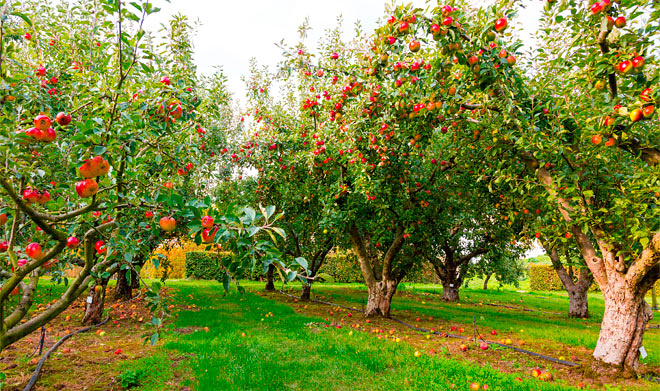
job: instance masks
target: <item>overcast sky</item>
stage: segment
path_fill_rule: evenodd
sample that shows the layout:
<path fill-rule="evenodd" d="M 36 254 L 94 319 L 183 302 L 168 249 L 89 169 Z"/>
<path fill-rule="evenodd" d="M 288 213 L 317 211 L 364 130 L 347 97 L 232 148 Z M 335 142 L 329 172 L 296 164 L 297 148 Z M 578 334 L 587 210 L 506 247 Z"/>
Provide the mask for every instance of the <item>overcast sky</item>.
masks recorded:
<path fill-rule="evenodd" d="M 378 19 L 383 15 L 388 0 L 194 0 L 153 0 L 154 5 L 162 9 L 159 13 L 151 15 L 146 22 L 146 28 L 154 32 L 174 14 L 181 13 L 201 23 L 194 41 L 196 61 L 201 72 L 208 73 L 213 72 L 213 66 L 221 65 L 229 79 L 229 88 L 237 100 L 244 101 L 244 91 L 241 76 L 246 75 L 250 58 L 255 57 L 259 63 L 274 66 L 281 58 L 281 51 L 274 45 L 283 39 L 289 43 L 297 42 L 297 28 L 307 16 L 313 29 L 308 39 L 308 43 L 312 48 L 326 29 L 335 27 L 337 17 L 342 15 L 347 38 L 352 37 L 354 23 L 359 20 L 366 32 L 373 30 Z M 529 5 L 519 19 L 525 22 L 524 29 L 529 32 L 534 30 L 538 23 L 538 14 L 543 4 L 543 0 L 525 0 Z M 424 9 L 427 5 L 427 0 L 405 0 Z M 475 3 L 487 4 L 495 0 L 475 0 Z M 434 0 L 430 3 L 438 3 Z"/>

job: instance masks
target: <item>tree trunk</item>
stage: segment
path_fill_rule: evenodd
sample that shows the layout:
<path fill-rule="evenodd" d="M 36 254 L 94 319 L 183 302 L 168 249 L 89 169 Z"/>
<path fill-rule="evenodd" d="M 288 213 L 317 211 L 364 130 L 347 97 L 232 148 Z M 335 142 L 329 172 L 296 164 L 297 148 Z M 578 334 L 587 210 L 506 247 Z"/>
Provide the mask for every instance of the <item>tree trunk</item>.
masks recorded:
<path fill-rule="evenodd" d="M 138 275 L 136 271 L 132 269 L 131 270 L 131 281 L 130 285 L 132 289 L 140 289 L 140 280 Z"/>
<path fill-rule="evenodd" d="M 367 317 L 379 316 L 388 317 L 390 316 L 391 302 L 398 286 L 398 281 L 391 280 L 377 281 L 374 285 L 368 287 L 368 299 L 364 314 Z"/>
<path fill-rule="evenodd" d="M 646 325 L 653 316 L 652 312 L 644 297 L 644 293 L 634 292 L 622 285 L 618 290 L 610 289 L 609 292 L 604 292 L 605 310 L 598 341 L 593 355 L 596 360 L 595 368 L 598 373 L 605 374 L 609 373 L 614 374 L 623 370 L 624 373 L 635 373 L 639 366 L 639 358 L 643 335 Z"/>
<path fill-rule="evenodd" d="M 488 285 L 487 285 L 489 281 L 490 277 L 491 279 L 491 274 L 487 274 L 485 278 L 483 286 L 483 290 L 487 290 L 488 289 Z"/>
<path fill-rule="evenodd" d="M 657 299 L 655 288 L 655 283 L 651 289 L 652 301 L 652 310 L 658 310 Z"/>
<path fill-rule="evenodd" d="M 302 286 L 301 299 L 304 300 L 310 300 L 311 296 L 311 284 L 304 284 L 303 282 Z"/>
<path fill-rule="evenodd" d="M 567 286 L 567 290 L 569 298 L 569 317 L 580 318 L 589 318 L 588 303 L 588 297 L 587 293 L 589 288 L 585 289 L 577 285 L 573 286 L 575 287 L 569 288 Z"/>
<path fill-rule="evenodd" d="M 117 273 L 117 281 L 114 293 L 114 299 L 121 301 L 127 301 L 132 299 L 132 284 L 133 280 L 131 279 L 130 285 L 126 277 L 126 270 L 119 270 Z"/>
<path fill-rule="evenodd" d="M 273 278 L 274 271 L 274 267 L 273 265 L 269 265 L 266 275 L 267 280 L 265 290 L 268 291 L 275 291 L 274 279 Z"/>
<path fill-rule="evenodd" d="M 102 315 L 104 307 L 104 301 L 105 297 L 106 285 L 105 284 L 101 285 L 97 285 L 94 287 L 90 288 L 90 297 L 92 298 L 91 303 L 87 303 L 85 314 L 82 321 L 82 324 L 88 326 L 94 325 L 100 323 L 102 319 Z"/>
<path fill-rule="evenodd" d="M 459 293 L 459 287 L 454 283 L 447 280 L 442 280 L 443 290 L 443 300 L 449 302 L 459 302 L 460 298 Z"/>

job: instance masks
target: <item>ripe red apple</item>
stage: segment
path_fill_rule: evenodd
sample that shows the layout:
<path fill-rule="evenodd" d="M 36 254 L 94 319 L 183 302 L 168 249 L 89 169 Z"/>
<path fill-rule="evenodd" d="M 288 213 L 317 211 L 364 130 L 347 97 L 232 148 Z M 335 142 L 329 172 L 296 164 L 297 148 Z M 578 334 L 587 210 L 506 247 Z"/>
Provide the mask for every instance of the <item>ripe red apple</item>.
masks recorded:
<path fill-rule="evenodd" d="M 645 119 L 647 119 L 651 117 L 653 115 L 654 111 L 654 106 L 652 105 L 646 105 L 642 110 L 643 115 Z"/>
<path fill-rule="evenodd" d="M 54 129 L 50 128 L 49 128 L 44 131 L 42 131 L 42 133 L 40 141 L 47 143 L 53 142 L 56 138 L 57 134 Z"/>
<path fill-rule="evenodd" d="M 507 58 L 507 63 L 511 65 L 515 64 L 516 63 L 516 59 L 513 55 L 509 55 Z"/>
<path fill-rule="evenodd" d="M 162 185 L 167 189 L 172 190 L 173 188 L 173 183 L 171 182 L 166 182 Z"/>
<path fill-rule="evenodd" d="M 497 332 L 496 330 L 495 330 L 493 330 L 489 333 L 494 336 L 499 334 Z"/>
<path fill-rule="evenodd" d="M 34 127 L 26 130 L 25 129 L 25 134 L 30 137 L 33 141 L 39 141 L 42 139 L 43 135 L 43 131 L 40 130 Z"/>
<path fill-rule="evenodd" d="M 593 15 L 595 15 L 599 13 L 599 12 L 603 10 L 603 8 L 601 4 L 597 2 L 592 5 L 590 9 Z"/>
<path fill-rule="evenodd" d="M 614 23 L 617 28 L 622 28 L 626 26 L 626 18 L 622 16 L 620 16 L 616 18 Z"/>
<path fill-rule="evenodd" d="M 173 217 L 165 216 L 160 219 L 160 227 L 165 231 L 173 231 L 176 227 L 176 221 Z"/>
<path fill-rule="evenodd" d="M 409 30 L 409 24 L 406 22 L 404 21 L 400 23 L 398 27 L 398 31 L 401 33 L 407 33 Z"/>
<path fill-rule="evenodd" d="M 452 24 L 453 22 L 453 18 L 449 16 L 447 16 L 447 17 L 443 19 L 442 24 L 444 26 L 448 26 Z"/>
<path fill-rule="evenodd" d="M 211 217 L 207 215 L 206 215 L 201 218 L 201 223 L 202 227 L 206 228 L 210 228 L 212 227 L 214 223 L 214 219 Z"/>
<path fill-rule="evenodd" d="M 601 135 L 597 134 L 597 135 L 592 136 L 591 141 L 594 145 L 597 145 L 601 143 L 602 139 Z"/>
<path fill-rule="evenodd" d="M 167 76 L 163 76 L 160 81 L 162 84 L 166 85 L 170 85 L 170 78 Z"/>
<path fill-rule="evenodd" d="M 173 102 L 168 105 L 168 111 L 171 117 L 175 119 L 179 119 L 182 115 L 183 111 L 183 109 L 180 103 L 180 102 Z"/>
<path fill-rule="evenodd" d="M 42 191 L 44 192 L 40 192 L 38 197 L 37 202 L 38 203 L 41 205 L 43 205 L 50 201 L 51 197 L 49 192 L 47 191 Z"/>
<path fill-rule="evenodd" d="M 49 117 L 45 115 L 41 114 L 41 115 L 36 116 L 34 120 L 34 127 L 42 131 L 47 130 L 51 125 L 51 121 Z"/>
<path fill-rule="evenodd" d="M 27 245 L 25 252 L 28 257 L 38 260 L 42 259 L 44 254 L 43 254 L 41 246 L 38 243 L 34 242 Z"/>
<path fill-rule="evenodd" d="M 541 374 L 542 373 L 540 369 L 536 368 L 534 368 L 531 372 L 531 374 L 534 378 L 538 378 Z"/>
<path fill-rule="evenodd" d="M 413 52 L 418 52 L 420 49 L 421 45 L 419 41 L 414 41 L 414 40 L 409 43 L 409 49 Z"/>
<path fill-rule="evenodd" d="M 202 231 L 202 240 L 206 243 L 210 243 L 214 241 L 215 235 L 218 230 L 217 226 L 211 233 L 211 228 L 207 228 Z"/>
<path fill-rule="evenodd" d="M 115 350 L 114 353 L 116 355 L 122 354 L 122 349 L 119 348 Z"/>
<path fill-rule="evenodd" d="M 638 56 L 632 59 L 632 66 L 637 70 L 641 70 L 643 67 L 645 63 L 645 61 L 643 57 L 642 56 Z"/>
<path fill-rule="evenodd" d="M 479 60 L 477 56 L 473 55 L 468 58 L 468 63 L 471 65 L 473 65 L 479 62 Z"/>
<path fill-rule="evenodd" d="M 543 371 L 538 377 L 539 380 L 544 381 L 550 381 L 554 378 L 553 377 L 551 373 L 547 371 Z"/>
<path fill-rule="evenodd" d="M 88 198 L 96 194 L 98 190 L 98 186 L 97 182 L 93 179 L 85 179 L 85 180 L 78 182 L 75 187 L 76 191 L 81 198 Z"/>
<path fill-rule="evenodd" d="M 6 213 L 1 213 L 0 216 L 0 226 L 5 225 L 7 221 L 7 217 Z"/>
<path fill-rule="evenodd" d="M 439 25 L 434 23 L 435 24 L 432 24 L 430 28 L 430 32 L 435 36 L 440 34 L 441 29 Z"/>
<path fill-rule="evenodd" d="M 38 202 L 39 196 L 39 194 L 37 190 L 29 188 L 27 188 L 23 193 L 23 198 L 28 204 L 32 204 Z"/>
<path fill-rule="evenodd" d="M 94 247 L 98 254 L 102 255 L 107 253 L 107 249 L 105 246 L 105 242 L 100 240 L 96 242 Z"/>
<path fill-rule="evenodd" d="M 627 74 L 631 72 L 633 68 L 631 61 L 626 60 L 621 62 L 617 65 L 617 70 L 622 74 Z"/>
<path fill-rule="evenodd" d="M 479 390 L 481 387 L 479 383 L 474 382 L 470 384 L 470 390 Z"/>
<path fill-rule="evenodd" d="M 68 114 L 63 112 L 59 112 L 56 116 L 56 121 L 60 126 L 64 126 L 68 125 L 71 121 L 72 119 L 71 115 Z"/>
<path fill-rule="evenodd" d="M 9 243 L 6 241 L 2 241 L 4 242 L 0 242 L 0 253 L 3 253 L 7 251 L 9 247 Z"/>
<path fill-rule="evenodd" d="M 72 249 L 74 249 L 78 247 L 79 245 L 79 240 L 75 237 L 72 236 L 67 239 L 67 245 L 66 243 L 67 248 Z"/>
<path fill-rule="evenodd" d="M 340 57 L 339 56 L 337 52 L 335 52 L 331 54 L 331 58 L 334 60 L 336 60 Z"/>
<path fill-rule="evenodd" d="M 643 113 L 641 109 L 638 108 L 631 111 L 629 117 L 630 115 L 630 119 L 632 122 L 636 122 L 640 121 L 643 117 Z"/>
<path fill-rule="evenodd" d="M 148 211 L 146 212 L 145 213 L 145 218 L 149 219 L 153 218 L 154 215 L 152 211 Z"/>
<path fill-rule="evenodd" d="M 462 344 L 459 346 L 459 350 L 464 352 L 468 350 L 468 346 L 464 344 Z"/>
<path fill-rule="evenodd" d="M 616 140 L 612 137 L 608 137 L 610 138 L 606 141 L 605 146 L 610 147 L 616 144 Z"/>
<path fill-rule="evenodd" d="M 484 342 L 481 342 L 480 345 L 480 349 L 483 350 L 488 350 L 489 346 L 488 343 Z"/>
<path fill-rule="evenodd" d="M 495 22 L 494 29 L 498 32 L 500 32 L 507 28 L 508 23 L 506 18 L 500 18 Z"/>

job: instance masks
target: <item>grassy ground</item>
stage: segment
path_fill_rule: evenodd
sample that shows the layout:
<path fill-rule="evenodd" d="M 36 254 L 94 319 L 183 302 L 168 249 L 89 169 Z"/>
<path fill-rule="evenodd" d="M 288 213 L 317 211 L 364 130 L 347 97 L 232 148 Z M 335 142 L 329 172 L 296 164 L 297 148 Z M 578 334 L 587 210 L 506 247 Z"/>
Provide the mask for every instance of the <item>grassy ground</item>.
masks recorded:
<path fill-rule="evenodd" d="M 163 346 L 163 352 L 175 351 L 187 357 L 194 379 L 189 386 L 198 390 L 468 390 L 471 382 L 476 382 L 495 390 L 569 390 L 568 386 L 552 383 L 545 384 L 529 378 L 518 382 L 515 375 L 501 373 L 493 369 L 446 358 L 441 355 L 431 356 L 426 354 L 416 357 L 414 347 L 405 343 L 375 343 L 375 338 L 367 333 L 355 332 L 349 327 L 337 328 L 337 324 L 327 322 L 319 317 L 309 317 L 296 312 L 290 306 L 249 293 L 245 297 L 234 294 L 224 297 L 220 285 L 214 282 L 206 283 L 172 282 L 176 295 L 187 298 L 187 302 L 195 304 L 200 310 L 182 312 L 171 326 L 175 333 Z M 149 379 L 143 390 L 166 390 L 163 384 L 172 374 L 157 356 L 130 364 L 134 368 L 156 368 L 157 376 Z"/>
<path fill-rule="evenodd" d="M 107 334 L 86 333 L 66 342 L 67 352 L 59 351 L 48 361 L 37 390 L 121 390 L 121 379 L 136 378 L 140 390 L 468 390 L 473 381 L 492 390 L 570 390 L 584 380 L 581 374 L 563 367 L 492 345 L 487 351 L 481 351 L 476 343 L 467 343 L 467 353 L 458 349 L 465 341 L 420 333 L 389 320 L 379 319 L 366 321 L 355 312 L 313 303 L 303 303 L 279 294 L 263 294 L 263 283 L 243 282 L 248 291 L 246 297 L 236 294 L 224 295 L 221 285 L 214 281 L 172 281 L 167 281 L 169 301 L 175 304 L 174 315 L 168 322 L 166 336 L 156 347 L 142 346 L 142 336 L 146 331 L 141 318 L 149 319 L 142 303 L 109 305 L 114 322 L 103 327 Z M 559 292 L 527 293 L 510 288 L 482 290 L 479 282 L 461 291 L 461 304 L 447 304 L 440 301 L 441 288 L 431 285 L 407 284 L 402 286 L 393 302 L 393 315 L 421 327 L 450 332 L 450 327 L 465 328 L 463 335 L 471 336 L 473 319 L 480 333 L 490 340 L 511 339 L 511 345 L 586 364 L 598 334 L 598 325 L 603 309 L 602 297 L 598 293 L 590 295 L 590 307 L 594 317 L 585 321 L 566 318 L 567 297 Z M 14 385 L 7 390 L 21 390 L 36 362 L 28 356 L 34 349 L 38 337 L 32 334 L 28 339 L 0 356 L 0 372 L 8 373 Z M 361 308 L 367 291 L 362 284 L 316 284 L 312 293 L 318 298 Z M 46 346 L 76 327 L 84 305 L 82 301 L 51 323 Z M 650 356 L 643 361 L 645 371 L 652 372 L 660 368 L 660 330 L 649 329 L 643 342 Z M 601 390 L 660 390 L 651 381 L 620 381 L 609 386 L 585 380 L 586 387 Z M 556 380 L 547 383 L 531 378 L 530 371 L 539 366 L 554 374 Z M 50 287 L 36 302 L 43 304 L 59 296 L 61 287 Z M 295 295 L 300 285 L 287 287 Z M 123 354 L 113 354 L 115 348 L 123 348 Z"/>

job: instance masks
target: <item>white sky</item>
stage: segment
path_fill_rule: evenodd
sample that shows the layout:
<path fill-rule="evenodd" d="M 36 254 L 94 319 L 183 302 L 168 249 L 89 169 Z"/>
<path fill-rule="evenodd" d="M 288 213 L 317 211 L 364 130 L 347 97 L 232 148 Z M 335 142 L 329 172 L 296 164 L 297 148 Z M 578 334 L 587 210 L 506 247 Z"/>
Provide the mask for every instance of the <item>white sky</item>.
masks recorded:
<path fill-rule="evenodd" d="M 236 100 L 243 101 L 245 94 L 241 77 L 247 74 L 250 57 L 255 57 L 259 63 L 274 67 L 281 58 L 281 51 L 273 44 L 283 39 L 290 44 L 297 42 L 297 29 L 307 16 L 313 29 L 308 38 L 308 46 L 313 47 L 325 30 L 336 26 L 336 18 L 343 15 L 346 38 L 352 38 L 354 23 L 359 20 L 362 24 L 363 31 L 369 32 L 375 28 L 377 20 L 384 15 L 385 6 L 391 0 L 233 0 L 173 0 L 169 3 L 165 0 L 152 0 L 155 6 L 161 8 L 161 12 L 148 17 L 144 27 L 155 33 L 161 24 L 167 22 L 171 15 L 181 13 L 201 23 L 194 41 L 196 61 L 201 73 L 211 73 L 214 66 L 221 65 L 229 79 L 228 85 Z M 538 15 L 545 1 L 541 0 L 524 0 L 530 6 L 520 14 L 518 21 L 524 21 L 523 30 L 527 33 L 535 30 L 538 23 Z M 404 0 L 424 9 L 430 1 L 425 0 Z M 473 0 L 477 4 L 488 4 L 495 0 Z M 531 39 L 525 37 L 525 42 L 531 46 Z"/>

